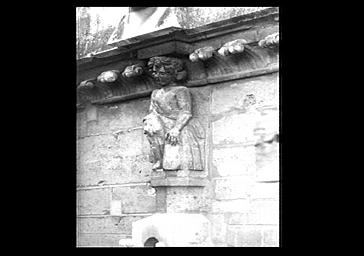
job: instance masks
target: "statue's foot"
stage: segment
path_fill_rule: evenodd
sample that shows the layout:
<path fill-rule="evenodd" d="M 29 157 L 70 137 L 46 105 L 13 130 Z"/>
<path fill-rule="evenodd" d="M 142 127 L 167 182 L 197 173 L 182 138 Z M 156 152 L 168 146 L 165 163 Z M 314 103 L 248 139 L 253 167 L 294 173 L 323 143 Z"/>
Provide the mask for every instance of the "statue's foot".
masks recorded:
<path fill-rule="evenodd" d="M 162 167 L 160 161 L 157 161 L 153 166 L 152 168 L 153 170 L 162 169 Z"/>

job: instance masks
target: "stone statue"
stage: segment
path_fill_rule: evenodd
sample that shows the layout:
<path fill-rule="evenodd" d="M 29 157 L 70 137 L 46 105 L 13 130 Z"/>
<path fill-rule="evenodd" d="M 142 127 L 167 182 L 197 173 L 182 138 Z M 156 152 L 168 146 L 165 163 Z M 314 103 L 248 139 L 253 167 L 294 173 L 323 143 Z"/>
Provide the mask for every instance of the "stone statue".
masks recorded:
<path fill-rule="evenodd" d="M 204 137 L 204 133 L 200 124 L 192 115 L 192 108 L 191 95 L 189 89 L 184 86 L 177 85 L 177 81 L 183 80 L 186 76 L 186 72 L 183 68 L 183 62 L 177 58 L 165 57 L 152 57 L 148 63 L 148 68 L 156 82 L 163 88 L 154 90 L 151 96 L 150 113 L 143 119 L 144 127 L 144 132 L 147 137 L 151 147 L 150 161 L 153 163 L 153 170 L 159 169 L 168 170 L 203 170 L 203 164 L 199 139 Z"/>

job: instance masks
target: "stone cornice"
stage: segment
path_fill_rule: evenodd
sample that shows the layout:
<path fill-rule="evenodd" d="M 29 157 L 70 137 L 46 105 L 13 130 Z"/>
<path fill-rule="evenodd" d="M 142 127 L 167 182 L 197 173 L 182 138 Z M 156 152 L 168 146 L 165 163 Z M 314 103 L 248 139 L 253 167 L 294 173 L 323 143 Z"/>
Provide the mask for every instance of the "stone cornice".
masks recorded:
<path fill-rule="evenodd" d="M 166 56 L 177 57 L 183 61 L 187 74 L 187 78 L 183 85 L 188 87 L 205 85 L 278 71 L 279 49 L 279 43 L 278 8 L 269 8 L 262 11 L 214 23 L 194 29 L 185 30 L 178 28 L 169 28 L 121 41 L 117 48 L 100 53 L 93 57 L 77 60 L 77 78 L 78 106 L 82 106 L 86 101 L 95 104 L 104 104 L 148 96 L 152 90 L 159 88 L 145 67 L 150 58 L 157 56 Z"/>
<path fill-rule="evenodd" d="M 106 58 L 120 54 L 124 55 L 132 50 L 136 50 L 140 47 L 141 48 L 170 41 L 178 41 L 187 43 L 191 43 L 216 36 L 220 36 L 224 34 L 234 32 L 238 30 L 243 30 L 251 28 L 256 23 L 263 19 L 272 18 L 277 21 L 277 18 L 279 14 L 277 6 L 256 12 L 213 23 L 193 29 L 184 29 L 172 27 L 156 31 L 125 40 L 120 41 L 114 48 L 100 52 L 90 57 L 85 57 L 77 60 L 77 66 L 80 67 L 86 63 L 92 62 L 97 59 Z"/>

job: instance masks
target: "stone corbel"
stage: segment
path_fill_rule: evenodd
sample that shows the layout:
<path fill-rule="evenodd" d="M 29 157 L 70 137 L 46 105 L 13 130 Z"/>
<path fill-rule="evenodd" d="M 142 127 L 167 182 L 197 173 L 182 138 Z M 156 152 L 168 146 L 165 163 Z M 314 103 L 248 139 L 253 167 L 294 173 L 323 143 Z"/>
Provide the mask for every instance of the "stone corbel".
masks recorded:
<path fill-rule="evenodd" d="M 111 71 L 106 71 L 101 73 L 97 78 L 97 81 L 103 83 L 111 83 L 116 81 L 117 80 L 120 73 L 120 71 L 116 70 L 109 70 Z"/>
<path fill-rule="evenodd" d="M 93 97 L 92 94 L 93 89 L 96 88 L 95 83 L 95 82 L 90 80 L 86 80 L 86 81 L 81 82 L 77 88 L 77 92 L 79 99 L 78 101 L 80 102 L 84 102 L 91 101 Z"/>
<path fill-rule="evenodd" d="M 218 50 L 218 54 L 222 56 L 227 56 L 231 54 L 233 54 L 240 53 L 244 51 L 244 45 L 248 43 L 247 42 L 245 39 L 237 39 L 226 43 Z"/>
<path fill-rule="evenodd" d="M 86 80 L 80 83 L 78 87 L 77 88 L 77 92 L 79 97 L 79 101 L 82 103 L 89 101 L 92 101 L 99 96 L 102 95 L 103 98 L 111 98 L 113 95 L 111 88 L 109 86 L 117 80 L 119 76 L 120 72 L 121 71 L 115 70 L 109 70 L 111 71 L 106 71 L 100 74 L 96 79 L 90 80 Z"/>
<path fill-rule="evenodd" d="M 277 32 L 278 33 L 271 34 L 267 36 L 263 39 L 259 41 L 258 45 L 261 47 L 266 48 L 274 48 L 278 46 L 279 44 L 279 33 Z"/>

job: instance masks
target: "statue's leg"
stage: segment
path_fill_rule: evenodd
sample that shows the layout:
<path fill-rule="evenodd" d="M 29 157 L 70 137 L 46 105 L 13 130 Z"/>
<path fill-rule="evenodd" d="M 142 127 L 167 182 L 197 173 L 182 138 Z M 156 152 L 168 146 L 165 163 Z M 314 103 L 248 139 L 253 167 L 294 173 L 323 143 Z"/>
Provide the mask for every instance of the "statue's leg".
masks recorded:
<path fill-rule="evenodd" d="M 159 138 L 154 135 L 152 136 L 147 135 L 148 140 L 150 144 L 150 152 L 149 159 L 152 164 L 153 162 L 153 166 L 152 168 L 153 170 L 162 168 L 161 166 L 163 155 L 162 153 L 161 155 L 161 150 L 159 140 Z"/>
<path fill-rule="evenodd" d="M 162 169 L 164 146 L 164 132 L 163 125 L 158 117 L 150 113 L 149 117 L 144 119 L 144 132 L 147 136 L 150 146 L 151 152 L 150 159 L 153 164 L 153 170 L 158 169 Z"/>

